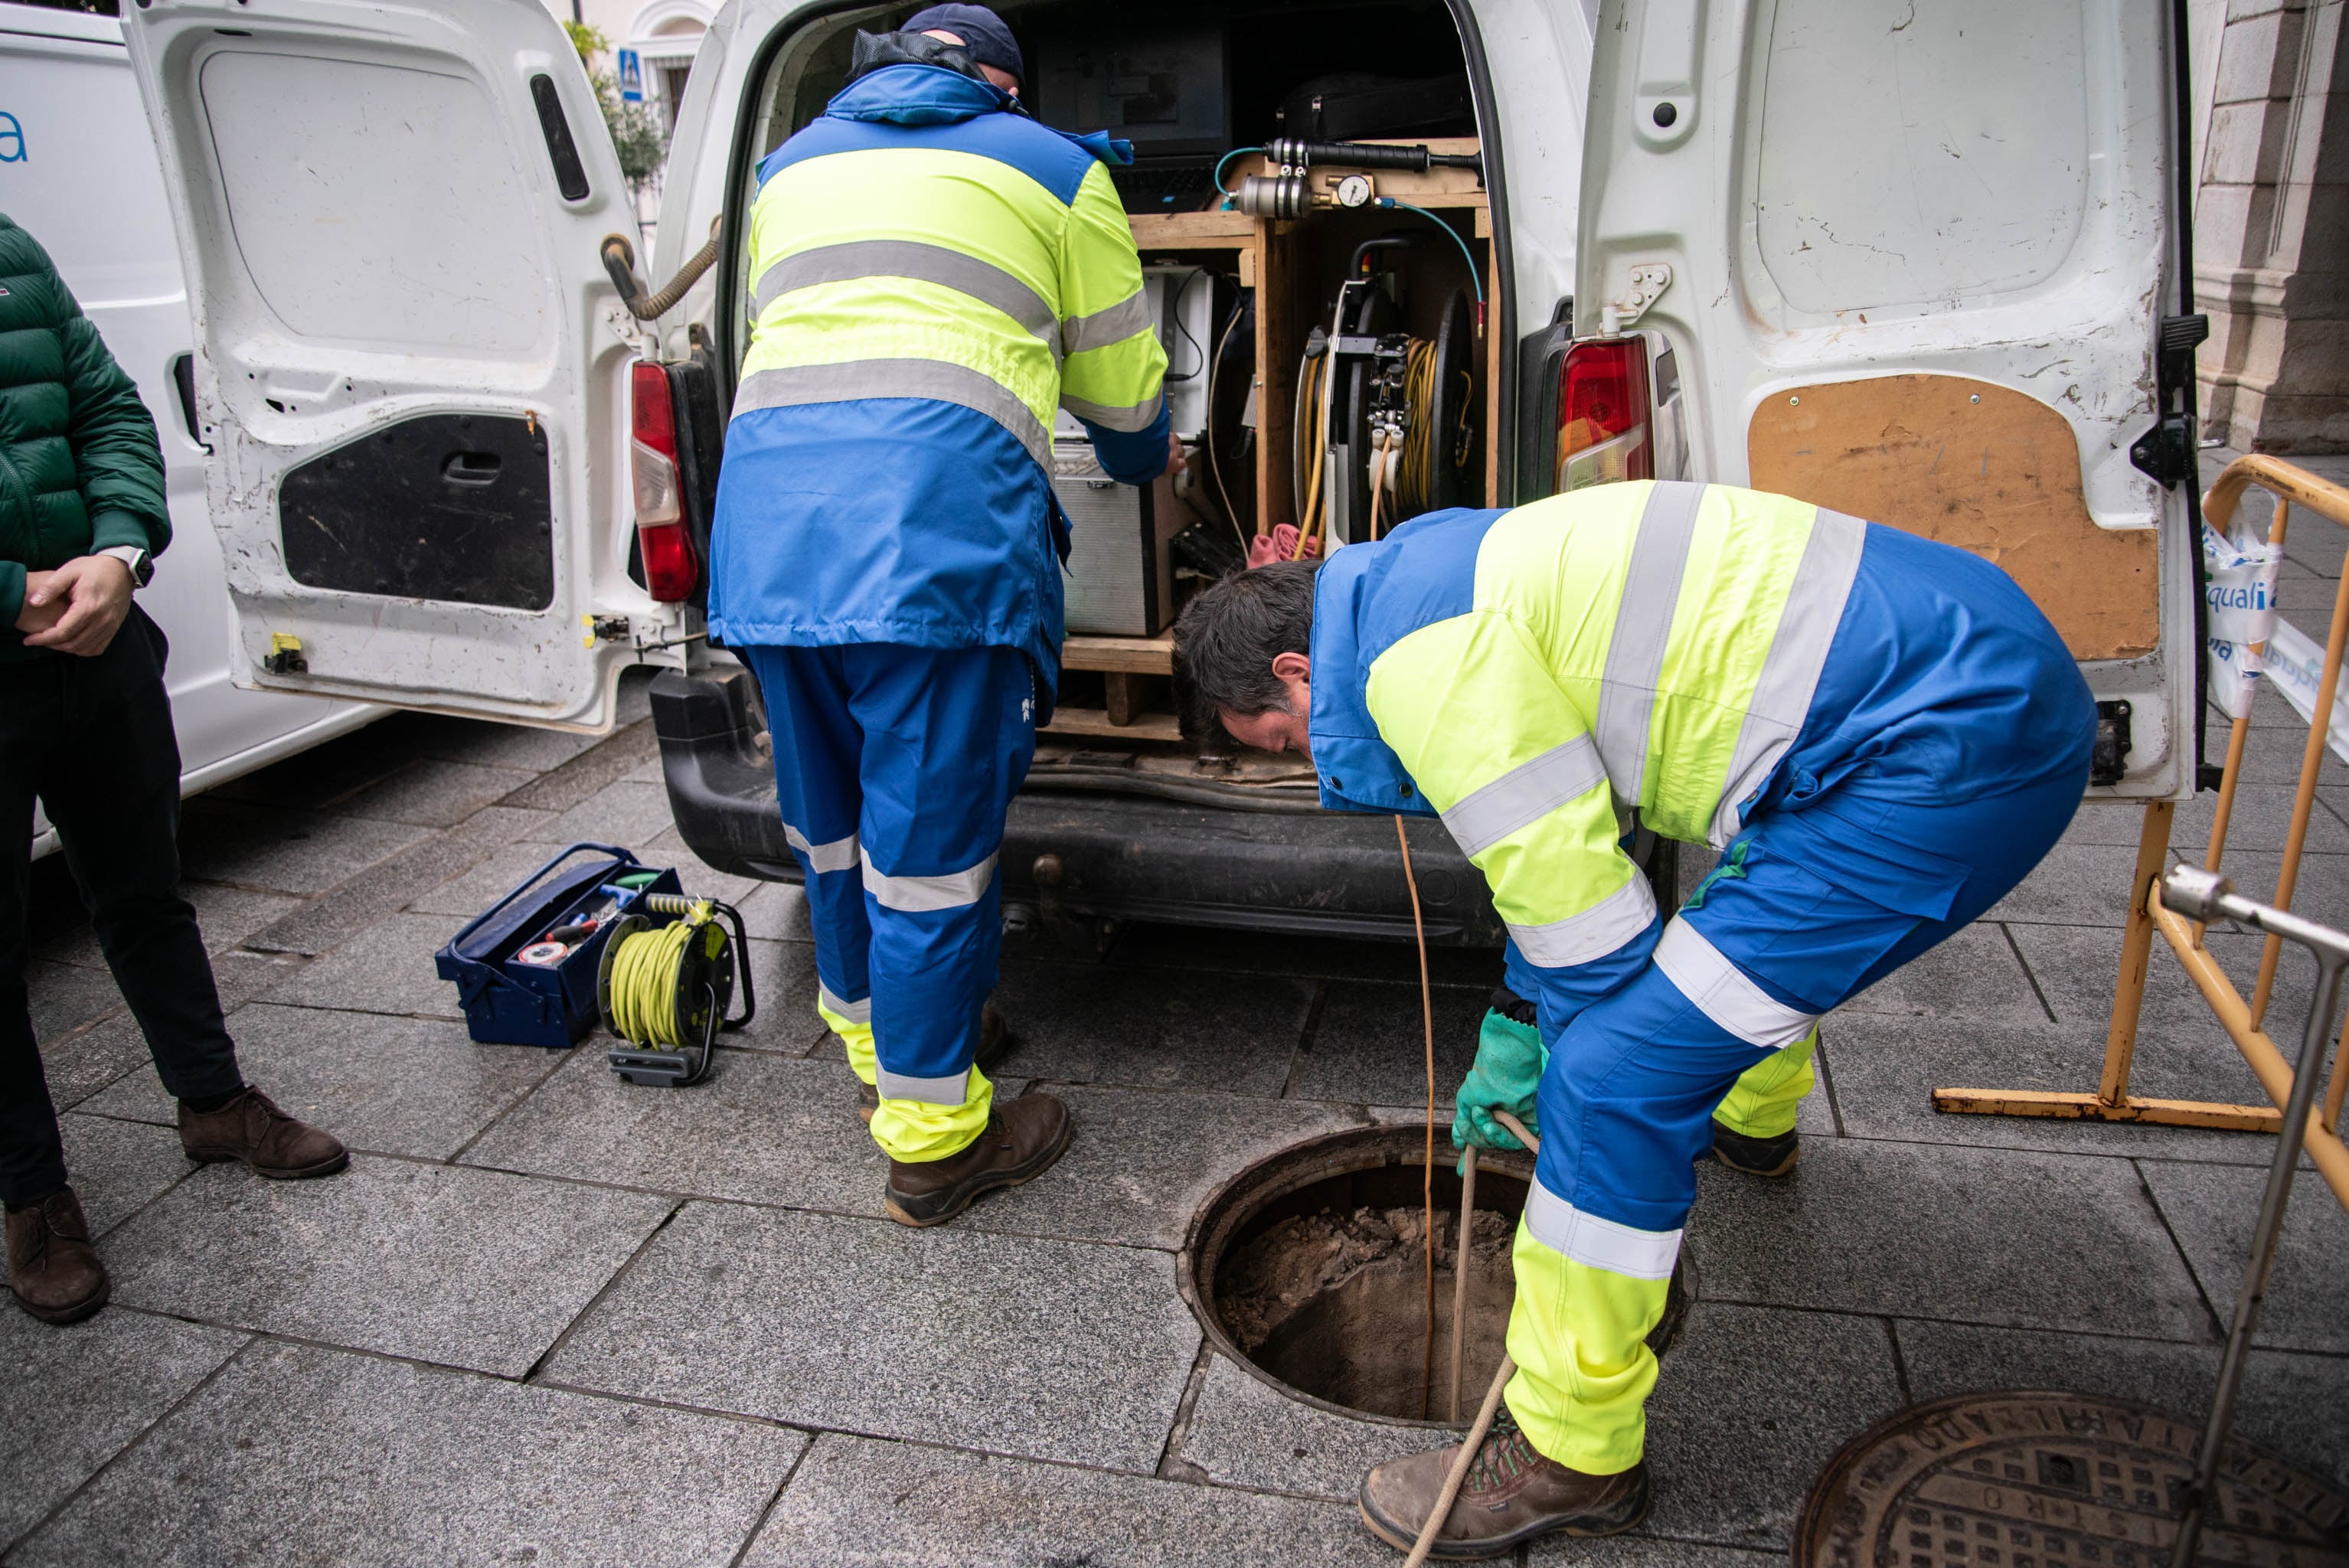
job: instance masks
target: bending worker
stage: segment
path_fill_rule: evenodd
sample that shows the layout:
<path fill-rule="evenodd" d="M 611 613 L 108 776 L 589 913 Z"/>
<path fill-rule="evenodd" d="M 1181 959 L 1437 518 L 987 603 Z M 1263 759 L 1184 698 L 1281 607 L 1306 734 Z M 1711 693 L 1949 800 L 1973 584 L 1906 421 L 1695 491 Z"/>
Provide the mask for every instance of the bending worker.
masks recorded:
<path fill-rule="evenodd" d="M 1638 481 L 1602 485 L 1508 511 L 1444 511 L 1337 553 L 1328 565 L 1278 564 L 1229 577 L 1188 605 L 1175 637 L 1188 718 L 1269 750 L 1309 753 L 1329 808 L 1436 813 L 1486 878 L 1513 942 L 1510 988 L 1534 1001 L 1548 1059 L 1537 1080 L 1488 1026 L 1454 1135 L 1489 1143 L 1490 1106 L 1537 1109 L 1541 1150 L 1514 1253 L 1516 1295 L 1506 1344 L 1519 1368 L 1434 1548 L 1438 1557 L 1485 1557 L 1554 1530 L 1600 1535 L 1630 1527 L 1647 1511 L 1643 1407 L 1658 1368 L 1642 1339 L 1660 1318 L 1715 1110 L 1732 1091 L 1791 1110 L 1809 1075 L 1785 1066 L 1824 1013 L 1976 918 L 2024 876 L 2059 838 L 2083 795 L 2095 719 L 2086 686 L 2046 618 L 2000 569 L 1963 552 L 1778 496 L 1720 486 Z M 1359 1506 L 1376 1534 L 1408 1548 L 1432 1510 L 1454 1449 L 1380 1464 L 1363 1479 Z M 1661 835 L 1722 846 L 1720 866 L 1669 923 L 1619 843 L 1630 811 Z"/>
<path fill-rule="evenodd" d="M 1056 1160 L 1070 1138 L 1065 1107 L 1042 1093 L 996 1105 L 978 1055 L 1003 1032 L 986 1004 L 1001 944 L 997 860 L 1009 801 L 1023 781 L 1056 692 L 1068 530 L 1048 480 L 1056 406 L 1081 418 L 1110 478 L 1146 484 L 1178 459 L 1161 388 L 1165 359 L 1145 315 L 1139 255 L 1103 160 L 1124 160 L 1123 144 L 1063 136 L 1026 118 L 1016 101 L 1022 57 L 1008 28 L 984 6 L 948 4 L 917 13 L 899 33 L 858 36 L 848 81 L 823 115 L 765 158 L 751 216 L 750 281 L 755 325 L 728 432 L 712 542 L 709 628 L 755 671 L 770 718 L 782 822 L 804 875 L 820 981 L 818 1009 L 864 1087 L 872 1134 L 890 1157 L 885 1212 L 908 1225 L 942 1222 L 987 1190 L 1029 1181 Z"/>

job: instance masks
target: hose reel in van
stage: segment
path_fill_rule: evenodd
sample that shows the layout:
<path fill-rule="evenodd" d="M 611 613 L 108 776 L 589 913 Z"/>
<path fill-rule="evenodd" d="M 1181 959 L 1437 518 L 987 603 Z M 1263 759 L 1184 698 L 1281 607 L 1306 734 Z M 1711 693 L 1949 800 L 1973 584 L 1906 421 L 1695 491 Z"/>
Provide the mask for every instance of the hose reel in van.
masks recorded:
<path fill-rule="evenodd" d="M 1417 242 L 1416 237 L 1385 236 L 1359 244 L 1340 290 L 1330 329 L 1314 328 L 1299 370 L 1292 489 L 1301 539 L 1319 538 L 1324 550 L 1380 537 L 1393 525 L 1427 511 L 1464 504 L 1475 440 L 1474 358 L 1476 335 L 1468 296 L 1455 288 L 1445 298 L 1433 338 L 1405 332 L 1401 273 L 1394 269 Z"/>

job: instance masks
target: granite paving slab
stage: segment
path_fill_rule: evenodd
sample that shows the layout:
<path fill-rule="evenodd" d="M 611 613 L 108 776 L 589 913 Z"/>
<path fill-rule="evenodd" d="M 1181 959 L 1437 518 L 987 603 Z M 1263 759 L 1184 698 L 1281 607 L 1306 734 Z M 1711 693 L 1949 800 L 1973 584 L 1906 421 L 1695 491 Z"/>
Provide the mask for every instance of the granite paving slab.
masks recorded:
<path fill-rule="evenodd" d="M 626 1564 L 630 1568 L 729 1563 L 808 1441 L 803 1435 L 760 1423 L 619 1403 L 312 1346 L 257 1344 L 117 1463 L 10 1560 L 27 1564 L 139 1564 L 142 1568 L 240 1568 L 481 1563 Z"/>
<path fill-rule="evenodd" d="M 756 1052 L 722 1051 L 708 1079 L 682 1090 L 625 1084 L 610 1070 L 599 1042 L 574 1053 L 570 1062 L 465 1154 L 465 1163 L 699 1196 L 878 1216 L 888 1163 L 855 1114 L 855 1080 L 842 1062 L 795 1060 Z"/>
<path fill-rule="evenodd" d="M 1068 1105 L 1075 1124 L 1071 1146 L 1046 1178 L 992 1197 L 971 1211 L 967 1222 L 977 1229 L 1172 1249 L 1178 1248 L 1194 1212 L 1216 1186 L 1251 1163 L 1294 1143 L 1364 1123 L 1351 1109 L 1325 1104 L 1269 1101 L 1251 1095 L 1039 1084 Z"/>
<path fill-rule="evenodd" d="M 1113 1082 L 1163 1088 L 1199 1087 L 1268 1095 L 1278 1094 L 1311 1000 L 1309 984 L 1275 976 L 1241 985 L 1212 974 L 1006 960 L 994 999 L 1017 1039 L 1004 1071 L 1066 1082 Z"/>
<path fill-rule="evenodd" d="M 2349 1354 L 2349 1217 L 2321 1177 L 2305 1168 L 2297 1175 L 2253 1343 L 2280 1348 Z M 2266 1171 L 2146 1161 L 2137 1162 L 2155 1202 L 2172 1231 L 2221 1326 L 2231 1323 L 2266 1181 Z"/>
<path fill-rule="evenodd" d="M 343 814 L 434 827 L 450 827 L 536 779 L 536 770 L 429 758 L 417 760 L 336 802 L 336 810 Z"/>
<path fill-rule="evenodd" d="M 827 1434 L 818 1438 L 743 1561 L 745 1568 L 1144 1568 L 1262 1563 L 1307 1568 L 1326 1564 L 1388 1568 L 1400 1559 L 1362 1527 L 1351 1510 L 1323 1502 L 1025 1462 L 1016 1460 Z"/>
<path fill-rule="evenodd" d="M 324 1128 L 357 1150 L 445 1161 L 561 1065 L 561 1054 L 537 1047 L 472 1043 L 460 1025 L 366 1013 L 254 1004 L 241 1009 L 229 1020 L 243 1073 L 286 1112 Z M 83 1108 L 101 1115 L 157 1122 L 172 1122 L 177 1107 L 151 1068 L 130 1073 Z"/>
<path fill-rule="evenodd" d="M 1330 981 L 1311 1039 L 1298 1055 L 1287 1097 L 1394 1105 L 1423 1103 L 1426 1092 L 1424 1021 L 1419 985 Z M 1475 1058 L 1482 1019 L 1489 1009 L 1490 988 L 1444 987 L 1433 995 L 1438 1108 L 1449 1104 Z"/>
<path fill-rule="evenodd" d="M 241 947 L 213 955 L 212 967 L 218 997 L 224 1012 L 232 1012 L 250 1000 L 293 980 L 307 968 L 310 961 L 303 955 L 254 952 Z"/>
<path fill-rule="evenodd" d="M 371 723 L 230 780 L 206 792 L 211 799 L 281 809 L 330 809 L 338 801 L 408 766 L 419 753 L 420 734 L 405 713 L 385 712 Z"/>
<path fill-rule="evenodd" d="M 76 965 L 37 960 L 27 965 L 25 971 L 33 1031 L 36 1040 L 48 1040 L 89 1025 L 124 1005 L 109 973 Z"/>
<path fill-rule="evenodd" d="M 2118 926 L 2124 924 L 2135 863 L 2134 841 L 2127 845 L 2084 842 L 2068 836 L 2054 846 L 2038 866 L 1984 917 L 1998 923 Z"/>
<path fill-rule="evenodd" d="M 68 1178 L 81 1203 L 94 1236 L 102 1236 L 197 1169 L 181 1149 L 177 1129 L 67 1111 L 58 1119 Z"/>
<path fill-rule="evenodd" d="M 551 814 L 501 807 L 485 807 L 450 830 L 436 834 L 361 872 L 296 912 L 280 918 L 246 939 L 248 947 L 316 955 L 339 947 L 440 882 L 496 851 Z"/>
<path fill-rule="evenodd" d="M 446 931 L 450 934 L 465 921 L 483 912 L 551 860 L 563 845 L 522 841 L 519 832 L 469 866 L 417 892 L 405 906 L 410 912 L 450 916 Z M 554 820 L 553 813 L 529 813 L 529 820 L 534 825 Z M 583 853 L 580 863 L 591 858 Z"/>
<path fill-rule="evenodd" d="M 616 781 L 533 830 L 532 838 L 554 846 L 576 841 L 595 841 L 632 849 L 650 863 L 661 863 L 647 854 L 646 846 L 674 825 L 669 802 L 664 785 Z"/>
<path fill-rule="evenodd" d="M 130 1312 L 111 1309 L 64 1330 L 42 1324 L 10 1305 L 0 1313 L 0 1553 L 26 1532 L 244 1343 L 243 1335 Z"/>
<path fill-rule="evenodd" d="M 812 944 L 768 940 L 753 935 L 749 942 L 750 971 L 757 1006 L 754 1016 L 744 1026 L 721 1036 L 722 1044 L 737 1048 L 771 1050 L 802 1057 L 829 1036 L 829 1029 L 816 1012 L 819 982 Z"/>
<path fill-rule="evenodd" d="M 766 882 L 737 903 L 738 911 L 743 916 L 747 932 L 753 938 L 807 943 L 814 940 L 802 888 L 795 883 Z"/>
<path fill-rule="evenodd" d="M 2250 1093 L 2257 1103 L 2267 1103 L 2240 1054 L 2168 944 L 2156 933 L 2138 1021 L 2137 1048 L 2144 1070 L 2157 1076 L 2135 1086 L 2148 1094 L 2224 1099 Z M 2115 927 L 2084 928 L 2039 925 L 2013 927 L 2014 937 L 2061 1027 L 2085 1039 L 2094 1037 L 2099 1063 L 2117 985 L 2123 932 Z M 2296 1042 L 2310 988 L 2313 966 L 2302 950 L 2286 949 L 2278 972 L 2269 1026 Z M 2221 929 L 2206 932 L 2205 945 L 2246 999 L 2253 991 L 2263 939 L 2257 934 Z M 2209 1073 L 2230 1074 L 2224 1083 L 2209 1082 Z"/>
<path fill-rule="evenodd" d="M 2178 1414 L 2198 1425 L 2208 1417 L 2222 1350 L 2217 1346 L 2181 1346 L 2103 1336 L 2042 1333 L 1903 1320 L 1896 1330 L 1914 1398 L 1920 1403 L 1956 1393 L 2017 1388 L 2073 1390 L 2132 1399 Z M 2349 1485 L 2349 1358 L 2258 1349 L 2248 1359 L 2234 1426 L 2235 1436 L 2338 1484 Z"/>
<path fill-rule="evenodd" d="M 2339 928 L 2349 923 L 2349 855 L 2318 853 L 2312 848 L 2302 859 L 2291 904 L 2293 911 Z M 2247 850 L 2239 853 L 2230 849 L 2224 858 L 2224 868 L 2240 895 L 2261 903 L 2274 903 L 2282 862 L 2280 851 Z M 2308 963 L 2304 949 L 2299 950 L 2301 963 Z M 2285 944 L 2289 954 L 2294 944 Z"/>
<path fill-rule="evenodd" d="M 331 954 L 310 964 L 303 972 L 264 993 L 265 1000 L 281 1005 L 316 1009 L 340 1009 L 460 1020 L 462 1013 L 455 984 L 438 978 L 433 954 L 453 936 L 463 922 L 440 915 L 402 913 L 388 916 L 361 931 Z"/>
<path fill-rule="evenodd" d="M 422 714 L 409 716 L 418 727 L 416 745 L 419 754 L 460 762 L 517 769 L 536 774 L 554 769 L 597 744 L 600 738 L 592 735 L 486 720 Z"/>
<path fill-rule="evenodd" d="M 1158 1252 L 984 1233 L 958 1225 L 917 1231 L 883 1221 L 697 1202 L 687 1206 L 568 1337 L 543 1372 L 547 1382 L 794 1422 L 1143 1472 L 1155 1470 L 1201 1339 L 1175 1290 L 1173 1258 Z"/>
<path fill-rule="evenodd" d="M 1376 1464 L 1458 1440 L 1449 1430 L 1340 1415 L 1283 1394 L 1219 1354 L 1211 1354 L 1205 1378 L 1174 1455 L 1214 1483 L 1316 1496 L 1351 1505 L 1366 1470 Z"/>
<path fill-rule="evenodd" d="M 657 740 L 647 719 L 623 724 L 612 733 L 508 796 L 502 804 L 566 812 L 627 774 L 647 759 L 658 755 Z"/>
<path fill-rule="evenodd" d="M 1918 1018 L 1967 1018 L 1994 1027 L 2013 1023 L 2033 1026 L 2047 1023 L 2049 1015 L 2004 929 L 1994 923 L 1980 922 L 1952 934 L 1948 939 L 1881 979 L 1837 1009 L 1838 1016 L 1856 1015 Z"/>
<path fill-rule="evenodd" d="M 2285 844 L 2295 796 L 2296 765 L 2284 781 L 2246 780 L 2240 784 L 2230 816 L 2227 843 L 2230 852 L 2256 850 L 2279 851 Z M 2133 850 L 2140 839 L 2143 808 L 2106 807 L 2081 810 L 2065 835 L 2067 841 L 2127 846 Z M 2177 807 L 2170 836 L 2171 848 L 2193 864 L 2201 865 L 2215 813 L 2217 792 L 2206 790 Z M 2305 848 L 2311 852 L 2349 853 L 2349 828 L 2321 803 L 2313 813 Z M 2214 731 L 2212 741 L 2216 760 L 2223 758 L 2224 731 Z"/>
<path fill-rule="evenodd" d="M 1932 1092 L 1940 1088 L 2095 1093 L 2106 1054 L 2104 1026 L 2013 1024 L 1992 1028 L 1968 1020 L 1876 1018 L 1840 1015 L 1826 1026 L 1837 1094 L 1845 1132 L 1854 1138 L 2108 1156 L 2136 1155 L 2263 1165 L 2271 1157 L 2272 1142 L 2263 1136 L 2199 1129 L 1941 1112 L 1933 1108 Z M 2141 1093 L 2266 1103 L 2232 1046 L 2224 1039 L 2184 1045 L 2142 1030 L 2133 1085 Z"/>
<path fill-rule="evenodd" d="M 635 849 L 647 864 L 675 867 L 687 892 L 692 895 L 710 897 L 737 905 L 738 911 L 753 893 L 770 884 L 765 880 L 726 874 L 709 866 L 686 844 L 679 831 L 671 824 Z M 648 783 L 664 790 L 657 758 L 646 766 L 654 771 Z M 750 917 L 745 912 L 746 927 Z"/>
<path fill-rule="evenodd" d="M 203 882 L 187 882 L 179 891 L 191 903 L 207 950 L 214 954 L 238 945 L 244 938 L 273 921 L 302 906 L 301 899 Z M 37 950 L 38 957 L 101 970 L 107 965 L 95 934 L 86 923 Z"/>
<path fill-rule="evenodd" d="M 42 1064 L 52 1102 L 59 1111 L 72 1108 L 125 1075 L 150 1062 L 151 1056 L 139 1024 L 125 1009 L 78 1031 L 59 1037 L 40 1038 Z"/>
<path fill-rule="evenodd" d="M 1737 1306 L 1705 1298 L 1693 1305 L 1682 1336 L 1664 1359 L 1648 1408 L 1647 1458 L 1656 1495 L 1645 1528 L 1655 1534 L 1783 1552 L 1802 1501 L 1823 1465 L 1850 1436 L 1902 1405 L 1891 1337 L 1885 1324 L 1876 1318 Z M 1709 1298 L 1719 1277 L 1715 1246 L 1705 1248 L 1704 1288 Z"/>
<path fill-rule="evenodd" d="M 2210 1323 L 2192 1280 L 2129 1161 L 2013 1150 L 1879 1142 L 1848 1138 L 1811 1143 L 1791 1179 L 1766 1182 L 1711 1164 L 1698 1166 L 1699 1193 L 1690 1224 L 1703 1260 L 1705 1299 L 1868 1313 L 1915 1314 L 1927 1303 L 1936 1317 L 1997 1325 L 2110 1332 L 2179 1340 L 2206 1339 Z"/>
<path fill-rule="evenodd" d="M 201 797 L 185 803 L 180 842 L 184 874 L 191 880 L 232 883 L 255 889 L 307 895 L 321 892 L 426 837 L 428 830 L 409 824 L 238 804 Z"/>
<path fill-rule="evenodd" d="M 175 1188 L 109 1237 L 107 1253 L 118 1302 L 195 1318 L 518 1377 L 526 1372 L 673 1208 L 667 1198 L 361 1155 L 338 1177 L 297 1182 L 267 1181 L 237 1166 L 209 1166 Z"/>

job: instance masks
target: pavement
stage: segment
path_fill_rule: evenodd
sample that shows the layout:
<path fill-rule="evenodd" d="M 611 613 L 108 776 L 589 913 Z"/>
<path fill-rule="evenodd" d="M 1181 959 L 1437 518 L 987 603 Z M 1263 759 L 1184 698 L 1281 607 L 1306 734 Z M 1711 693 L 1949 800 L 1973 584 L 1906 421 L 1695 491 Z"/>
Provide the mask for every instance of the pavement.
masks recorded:
<path fill-rule="evenodd" d="M 1423 1432 L 1299 1404 L 1211 1351 L 1175 1289 L 1175 1250 L 1192 1212 L 1223 1178 L 1300 1138 L 1409 1116 L 1424 1096 L 1413 959 L 1395 946 L 1131 926 L 1096 953 L 1061 946 L 1009 954 L 999 1000 L 1021 1037 L 998 1081 L 1052 1088 L 1074 1107 L 1077 1141 L 1053 1173 L 920 1233 L 880 1217 L 884 1162 L 854 1117 L 851 1076 L 814 1016 L 812 954 L 797 892 L 708 872 L 676 840 L 638 686 L 621 729 L 603 740 L 405 714 L 188 803 L 182 857 L 249 1078 L 357 1151 L 343 1177 L 282 1185 L 181 1156 L 164 1097 L 57 861 L 39 867 L 33 1007 L 74 1171 L 117 1289 L 99 1317 L 61 1331 L 0 1309 L 0 1540 L 7 1564 L 1388 1564 L 1350 1503 L 1366 1465 L 1424 1445 Z M 2057 1386 L 2204 1410 L 2271 1144 L 2257 1135 L 1937 1116 L 1932 1086 L 2095 1087 L 2139 813 L 2091 807 L 2040 870 L 1986 918 L 1831 1017 L 1796 1174 L 1767 1184 L 1707 1166 L 1688 1240 L 1699 1295 L 1650 1407 L 1656 1509 L 1634 1537 L 1534 1547 L 1522 1560 L 1631 1568 L 1756 1568 L 1781 1553 L 1809 1483 L 1842 1441 L 1902 1405 L 1972 1388 Z M 621 841 L 743 908 L 752 933 L 761 1016 L 689 1091 L 622 1086 L 599 1051 L 472 1045 L 429 955 L 455 927 L 564 842 Z M 2239 1424 L 2239 1435 L 2336 1486 L 2349 1478 L 2349 1219 L 2313 1175 L 2300 1184 Z M 2158 946 L 2137 1056 L 2141 1093 L 2259 1101 L 2255 1080 Z M 2230 861 L 2254 895 L 2273 874 L 2304 727 L 2272 695 L 2257 714 Z M 2297 907 L 2349 919 L 2349 769 L 2329 760 Z M 1467 1064 L 1495 954 L 1446 951 L 1434 962 L 1442 1102 Z M 2310 518 L 2298 523 L 2282 587 L 2285 610 L 2321 641 L 2349 535 Z M 2287 949 L 2274 1028 L 2294 1035 L 2312 965 Z M 2210 944 L 2246 990 L 2259 943 L 2220 934 Z M 2199 851 L 2209 798 L 2179 810 L 2178 845 Z"/>

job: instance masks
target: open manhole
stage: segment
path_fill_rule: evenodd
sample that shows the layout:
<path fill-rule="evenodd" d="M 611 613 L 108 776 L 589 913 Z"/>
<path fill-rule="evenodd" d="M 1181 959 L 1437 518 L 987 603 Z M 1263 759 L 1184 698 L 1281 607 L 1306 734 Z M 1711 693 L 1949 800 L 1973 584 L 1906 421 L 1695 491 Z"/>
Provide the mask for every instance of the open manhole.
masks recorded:
<path fill-rule="evenodd" d="M 1402 1126 L 1340 1132 L 1293 1146 L 1243 1171 L 1212 1195 L 1192 1222 L 1179 1264 L 1179 1287 L 1217 1349 L 1284 1393 L 1327 1409 L 1421 1425 L 1425 1320 L 1423 1175 L 1424 1128 Z M 1534 1171 L 1530 1154 L 1486 1152 L 1481 1157 L 1469 1250 L 1468 1330 L 1462 1375 L 1463 1416 L 1473 1413 L 1500 1363 L 1515 1292 L 1510 1251 Z M 1429 1408 L 1438 1418 L 1447 1414 L 1457 1226 L 1462 1189 L 1447 1132 L 1438 1132 L 1434 1192 L 1437 1257 L 1435 1368 Z M 1691 1294 L 1684 1259 L 1651 1344 L 1661 1355 L 1677 1330 Z"/>
<path fill-rule="evenodd" d="M 1900 1411 L 1851 1439 L 1832 1460 L 1805 1505 L 1795 1530 L 1795 1568 L 2169 1568 L 2182 1498 L 2194 1475 L 2204 1418 L 2177 1416 L 2124 1400 L 2058 1392 L 2020 1391 L 1958 1396 Z M 2349 1563 L 2349 1496 L 2239 1441 L 2229 1442 L 2196 1553 L 2203 1563 L 2261 1564 L 2271 1568 L 2339 1568 Z"/>

